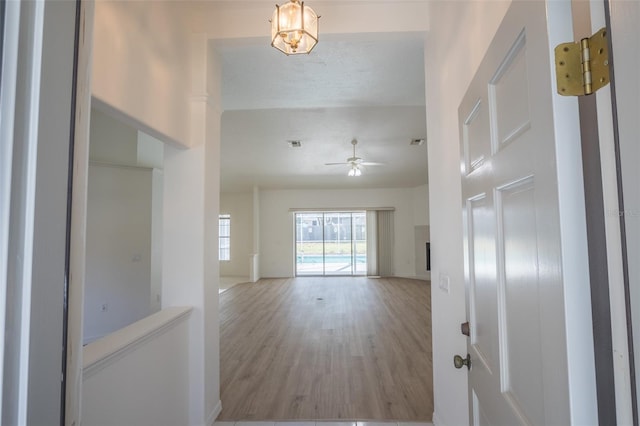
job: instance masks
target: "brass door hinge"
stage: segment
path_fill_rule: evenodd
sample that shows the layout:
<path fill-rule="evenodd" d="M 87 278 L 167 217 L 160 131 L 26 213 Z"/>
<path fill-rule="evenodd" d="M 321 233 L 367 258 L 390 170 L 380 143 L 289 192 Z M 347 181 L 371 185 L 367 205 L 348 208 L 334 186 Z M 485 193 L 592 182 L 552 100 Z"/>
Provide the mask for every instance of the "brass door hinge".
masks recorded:
<path fill-rule="evenodd" d="M 555 55 L 557 88 L 558 94 L 566 96 L 579 96 L 591 94 L 609 83 L 609 60 L 606 28 L 602 28 L 591 37 L 583 39 L 579 42 L 562 43 L 555 48 Z"/>

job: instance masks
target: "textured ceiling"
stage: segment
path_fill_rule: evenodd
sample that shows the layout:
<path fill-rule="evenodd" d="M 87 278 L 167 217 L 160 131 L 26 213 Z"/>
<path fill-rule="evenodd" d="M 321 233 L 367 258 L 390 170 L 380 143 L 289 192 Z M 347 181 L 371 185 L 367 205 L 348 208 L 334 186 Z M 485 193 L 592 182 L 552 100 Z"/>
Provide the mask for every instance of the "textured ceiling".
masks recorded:
<path fill-rule="evenodd" d="M 221 184 L 223 192 L 248 191 L 255 185 L 264 188 L 342 188 L 409 187 L 427 183 L 427 161 L 426 146 L 409 146 L 410 139 L 426 137 L 426 123 L 424 101 L 424 67 L 422 34 L 389 34 L 383 38 L 379 34 L 357 35 L 345 40 L 330 36 L 322 39 L 310 55 L 286 56 L 270 47 L 265 39 L 232 45 L 216 45 L 222 61 L 222 99 Z M 368 166 L 359 178 L 347 178 L 348 166 L 324 166 L 325 162 L 340 162 L 351 156 L 351 138 L 359 139 L 357 154 L 366 161 L 383 162 L 384 166 Z M 289 148 L 287 140 L 301 140 L 302 148 Z"/>

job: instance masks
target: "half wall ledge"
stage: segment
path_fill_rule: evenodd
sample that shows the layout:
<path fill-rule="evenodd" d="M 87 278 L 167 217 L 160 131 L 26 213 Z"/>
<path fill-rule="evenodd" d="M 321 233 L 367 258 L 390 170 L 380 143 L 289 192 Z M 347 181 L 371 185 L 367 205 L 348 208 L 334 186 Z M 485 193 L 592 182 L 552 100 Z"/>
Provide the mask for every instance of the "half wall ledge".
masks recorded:
<path fill-rule="evenodd" d="M 142 319 L 91 343 L 85 346 L 83 352 L 83 377 L 88 377 L 105 367 L 113 363 L 155 337 L 164 333 L 189 317 L 193 307 L 169 307 Z"/>

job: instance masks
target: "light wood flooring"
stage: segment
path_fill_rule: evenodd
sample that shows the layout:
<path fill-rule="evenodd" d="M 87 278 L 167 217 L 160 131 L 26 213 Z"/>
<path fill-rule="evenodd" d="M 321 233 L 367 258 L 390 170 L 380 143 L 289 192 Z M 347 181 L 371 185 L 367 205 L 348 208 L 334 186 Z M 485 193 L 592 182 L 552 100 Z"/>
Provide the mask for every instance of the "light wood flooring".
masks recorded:
<path fill-rule="evenodd" d="M 300 277 L 293 279 L 272 279 L 237 285 L 220 294 L 221 348 L 221 396 L 223 411 L 217 420 L 366 420 L 431 421 L 433 411 L 430 282 L 405 279 L 372 279 L 361 277 Z"/>

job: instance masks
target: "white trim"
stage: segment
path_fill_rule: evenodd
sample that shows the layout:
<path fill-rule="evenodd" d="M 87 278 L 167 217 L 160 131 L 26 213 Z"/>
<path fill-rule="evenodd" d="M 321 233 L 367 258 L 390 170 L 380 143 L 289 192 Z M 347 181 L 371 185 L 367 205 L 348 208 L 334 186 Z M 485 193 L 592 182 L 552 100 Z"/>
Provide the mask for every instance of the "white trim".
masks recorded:
<path fill-rule="evenodd" d="M 581 139 L 579 126 L 570 123 L 579 123 L 577 98 L 557 95 L 557 82 L 551 77 L 552 105 L 556 146 L 556 156 L 561 247 L 561 261 L 564 297 L 567 366 L 571 425 L 591 424 L 598 418 L 597 407 L 593 332 L 590 326 L 592 322 L 590 280 L 588 262 L 584 192 L 575 189 L 584 187 L 582 164 Z M 554 46 L 573 38 L 572 14 L 571 3 L 546 0 L 550 75 L 555 75 Z"/>
<path fill-rule="evenodd" d="M 117 109 L 95 96 L 91 96 L 91 106 L 96 109 L 130 126 L 174 147 L 186 149 L 190 147 L 163 133 L 156 130 L 150 126 L 143 122 Z"/>
<path fill-rule="evenodd" d="M 167 308 L 106 336 L 84 347 L 83 368 L 83 374 L 84 380 L 135 350 L 148 341 L 168 331 L 181 322 L 187 319 L 193 308 L 189 307 L 173 307 Z"/>
<path fill-rule="evenodd" d="M 395 211 L 395 207 L 342 207 L 338 208 L 289 208 L 289 212 L 295 213 L 298 212 L 316 212 L 320 213 L 333 212 L 355 212 L 378 211 Z"/>
<path fill-rule="evenodd" d="M 93 160 L 89 160 L 89 166 L 100 166 L 105 167 L 125 169 L 146 170 L 152 170 L 157 169 L 156 167 L 131 164 L 120 164 L 109 162 Z M 161 168 L 157 170 L 162 170 Z"/>
<path fill-rule="evenodd" d="M 208 426 L 212 426 L 215 422 L 215 421 L 220 414 L 222 410 L 222 405 L 220 400 L 219 399 L 217 403 L 215 406 L 212 411 L 211 411 L 207 417 L 206 424 Z"/>
<path fill-rule="evenodd" d="M 627 332 L 626 302 L 625 297 L 622 246 L 622 237 L 618 207 L 618 193 L 617 168 L 615 156 L 614 126 L 612 112 L 611 85 L 604 87 L 596 93 L 596 102 L 603 191 L 603 198 L 605 210 L 604 218 L 609 286 L 614 379 L 616 410 L 616 419 L 619 424 L 633 424 L 633 407 L 631 391 L 631 376 Z M 605 14 L 605 6 L 602 0 L 590 0 L 591 28 L 594 32 L 606 25 Z"/>
<path fill-rule="evenodd" d="M 2 96 L 0 100 L 0 228 L 0 345 L 0 383 L 4 383 L 4 343 L 7 297 L 7 277 L 8 269 L 11 191 L 13 146 L 14 130 L 18 53 L 20 2 L 6 2 L 5 7 L 4 27 L 5 31 L 2 38 L 3 48 L 3 56 L 0 63 L 2 70 L 2 78 L 0 92 Z M 0 387 L 0 420 L 2 417 L 3 388 Z"/>
<path fill-rule="evenodd" d="M 31 2 L 31 14 L 27 15 L 33 26 L 29 28 L 22 26 L 20 30 L 33 35 L 32 43 L 27 54 L 29 59 L 28 66 L 29 75 L 28 90 L 28 113 L 26 127 L 25 147 L 26 157 L 26 163 L 23 171 L 25 179 L 24 191 L 25 195 L 23 247 L 21 264 L 22 268 L 21 278 L 22 284 L 21 305 L 20 309 L 21 315 L 20 323 L 21 333 L 19 373 L 18 408 L 18 424 L 27 424 L 29 377 L 29 365 L 32 276 L 36 186 L 38 132 L 40 97 L 40 86 L 42 63 L 44 16 L 45 2 Z"/>
<path fill-rule="evenodd" d="M 437 415 L 435 411 L 434 410 L 432 417 L 432 424 L 435 426 L 446 426 L 445 423 L 442 422 Z"/>
<path fill-rule="evenodd" d="M 223 110 L 217 105 L 213 96 L 207 93 L 196 95 L 191 95 L 190 100 L 193 103 L 203 103 L 210 107 L 218 114 L 222 114 Z"/>
<path fill-rule="evenodd" d="M 431 281 L 429 277 L 424 276 L 410 275 L 394 275 L 394 276 L 390 278 L 400 278 L 413 280 L 429 282 Z M 373 278 L 370 276 L 368 276 L 368 278 Z"/>
<path fill-rule="evenodd" d="M 82 366 L 83 344 L 82 340 L 84 288 L 86 253 L 86 227 L 90 116 L 91 112 L 91 80 L 94 14 L 94 1 L 81 1 L 79 5 L 80 11 L 80 27 L 82 31 L 77 48 L 77 69 L 75 109 L 75 127 L 72 131 L 74 139 L 71 218 L 70 229 L 67 329 L 67 345 L 65 403 L 65 426 L 81 425 Z"/>

